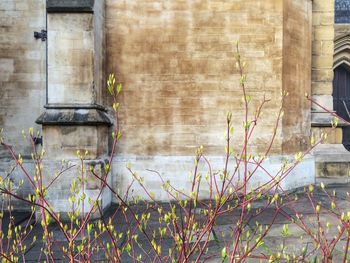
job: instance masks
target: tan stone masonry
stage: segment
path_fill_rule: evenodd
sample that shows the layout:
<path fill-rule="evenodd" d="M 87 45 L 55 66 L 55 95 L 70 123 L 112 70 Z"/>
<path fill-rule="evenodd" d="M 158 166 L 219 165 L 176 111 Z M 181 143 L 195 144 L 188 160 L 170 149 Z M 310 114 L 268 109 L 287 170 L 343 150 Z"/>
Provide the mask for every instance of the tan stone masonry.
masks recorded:
<path fill-rule="evenodd" d="M 78 14 L 75 10 L 64 13 L 49 13 L 48 20 L 48 70 L 48 102 L 51 108 L 44 110 L 46 91 L 46 42 L 34 39 L 33 32 L 46 28 L 46 5 L 44 0 L 2 0 L 0 7 L 0 128 L 4 128 L 6 136 L 17 151 L 22 151 L 24 156 L 29 156 L 30 150 L 22 139 L 21 131 L 30 127 L 41 130 L 34 122 L 43 111 L 55 114 L 42 116 L 49 124 L 43 130 L 53 137 L 44 136 L 44 147 L 48 147 L 50 161 L 73 156 L 75 149 L 89 148 L 91 161 L 100 158 L 99 166 L 108 154 L 109 127 L 97 127 L 92 121 L 65 127 L 60 123 L 52 123 L 53 116 L 58 118 L 65 112 L 65 119 L 70 121 L 76 117 L 76 110 L 84 115 L 81 119 L 96 116 L 112 103 L 105 89 L 105 75 L 113 72 L 124 88 L 120 98 L 120 123 L 123 134 L 121 142 L 117 148 L 116 161 L 112 179 L 114 187 L 124 191 L 130 177 L 124 167 L 130 159 L 149 181 L 149 187 L 157 189 L 159 182 L 143 171 L 153 168 L 185 188 L 188 181 L 187 173 L 192 164 L 192 158 L 198 146 L 202 145 L 217 167 L 222 163 L 220 157 L 224 154 L 226 114 L 231 110 L 235 123 L 234 146 L 237 151 L 242 144 L 243 105 L 238 72 L 235 66 L 235 45 L 239 40 L 241 54 L 247 65 L 247 93 L 252 96 L 250 118 L 265 95 L 271 102 L 267 104 L 248 149 L 254 153 L 263 152 L 272 133 L 280 103 L 281 92 L 286 91 L 290 94 L 282 106 L 285 113 L 279 128 L 268 165 L 273 170 L 283 159 L 307 148 L 311 131 L 316 135 L 320 134 L 330 119 L 308 103 L 304 96 L 306 92 L 327 107 L 332 108 L 332 91 L 334 40 L 338 32 L 350 32 L 346 26 L 338 26 L 334 33 L 334 1 L 320 0 L 137 0 L 120 1 L 116 0 L 94 1 L 99 4 Z M 341 143 L 341 130 L 329 134 L 329 143 L 337 144 Z M 314 166 L 312 156 L 306 160 L 304 170 L 312 173 Z M 313 181 L 313 174 L 308 177 L 299 176 L 298 184 Z M 8 160 L 4 152 L 0 150 L 1 160 Z M 68 174 L 67 181 L 75 176 Z M 159 193 L 159 199 L 166 198 Z M 84 128 L 76 129 L 81 124 Z M 62 191 L 56 196 L 63 196 Z"/>

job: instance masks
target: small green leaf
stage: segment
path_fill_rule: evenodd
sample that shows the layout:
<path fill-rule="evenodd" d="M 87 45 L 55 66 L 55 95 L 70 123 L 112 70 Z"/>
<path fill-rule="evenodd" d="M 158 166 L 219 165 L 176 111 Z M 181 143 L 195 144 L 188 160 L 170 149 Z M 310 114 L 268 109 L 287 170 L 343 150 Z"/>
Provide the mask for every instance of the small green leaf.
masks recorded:
<path fill-rule="evenodd" d="M 122 85 L 120 82 L 117 86 L 117 96 L 122 90 Z"/>
<path fill-rule="evenodd" d="M 224 261 L 227 257 L 227 251 L 226 247 L 224 247 L 221 252 L 221 257 Z"/>
<path fill-rule="evenodd" d="M 287 237 L 289 234 L 289 229 L 288 224 L 284 224 L 282 229 L 281 233 L 283 237 Z"/>

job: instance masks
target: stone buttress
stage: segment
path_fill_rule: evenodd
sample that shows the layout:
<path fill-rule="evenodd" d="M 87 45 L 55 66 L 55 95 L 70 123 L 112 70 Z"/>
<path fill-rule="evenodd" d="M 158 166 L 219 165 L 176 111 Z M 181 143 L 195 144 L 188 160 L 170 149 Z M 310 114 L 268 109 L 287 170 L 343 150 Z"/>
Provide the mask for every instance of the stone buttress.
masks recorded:
<path fill-rule="evenodd" d="M 108 148 L 109 128 L 112 124 L 106 110 L 102 105 L 101 93 L 104 86 L 104 70 L 103 72 L 105 46 L 104 33 L 104 1 L 84 0 L 70 1 L 47 0 L 47 30 L 48 34 L 47 45 L 48 54 L 47 91 L 47 100 L 44 113 L 35 121 L 42 125 L 43 135 L 43 144 L 46 154 L 45 172 L 42 179 L 48 184 L 53 180 L 62 167 L 61 161 L 64 160 L 64 169 L 72 167 L 62 174 L 52 185 L 48 192 L 48 198 L 56 211 L 64 213 L 70 211 L 72 206 L 68 199 L 71 194 L 70 189 L 73 180 L 80 178 L 83 171 L 86 180 L 84 190 L 86 196 L 84 204 L 84 214 L 88 211 L 92 204 L 89 200 L 98 200 L 103 210 L 111 204 L 111 192 L 104 189 L 100 195 L 101 183 L 90 171 L 92 167 L 99 176 L 104 176 L 105 171 L 104 167 L 108 160 Z M 84 156 L 84 166 L 78 157 L 77 152 Z M 86 171 L 81 170 L 82 165 Z"/>

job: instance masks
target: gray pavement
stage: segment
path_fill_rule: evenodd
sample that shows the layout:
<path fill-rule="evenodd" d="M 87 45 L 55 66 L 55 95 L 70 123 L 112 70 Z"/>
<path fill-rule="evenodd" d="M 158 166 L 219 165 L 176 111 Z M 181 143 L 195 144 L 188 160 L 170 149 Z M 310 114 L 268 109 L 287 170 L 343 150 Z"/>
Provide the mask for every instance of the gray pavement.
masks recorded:
<path fill-rule="evenodd" d="M 275 205 L 262 210 L 268 199 L 263 199 L 254 203 L 251 211 L 245 219 L 247 224 L 246 229 L 253 233 L 257 223 L 261 224 L 264 230 L 273 221 L 273 225 L 264 239 L 264 245 L 253 251 L 252 256 L 266 256 L 272 254 L 276 255 L 280 252 L 290 255 L 305 255 L 305 261 L 312 260 L 317 256 L 316 262 L 322 258 L 319 248 L 315 250 L 315 243 L 301 227 L 290 221 L 294 220 L 300 224 L 293 209 L 295 209 L 304 223 L 316 237 L 320 221 L 325 230 L 323 241 L 330 243 L 335 235 L 337 235 L 340 221 L 336 214 L 331 208 L 331 201 L 327 193 L 332 197 L 333 191 L 337 192 L 334 200 L 338 208 L 346 214 L 350 209 L 350 204 L 348 194 L 350 184 L 342 184 L 338 182 L 326 186 L 327 194 L 319 187 L 315 186 L 312 198 L 315 205 L 320 204 L 319 222 L 310 201 L 302 188 L 289 194 L 289 198 L 284 201 L 286 205 L 274 216 L 277 211 Z M 231 244 L 233 239 L 233 231 L 241 214 L 239 209 L 222 215 L 217 218 L 213 231 L 210 236 L 210 240 L 207 251 L 200 262 L 223 262 L 220 256 L 221 250 L 225 244 Z M 30 223 L 33 229 L 27 239 L 27 250 L 22 256 L 22 261 L 31 262 L 44 262 L 46 258 L 42 250 L 46 243 L 42 241 L 43 231 L 39 222 L 32 220 Z M 165 256 L 169 249 L 173 247 L 174 241 L 170 234 L 166 234 L 161 238 L 158 231 L 160 226 L 158 213 L 156 209 L 150 209 L 150 220 L 147 225 L 146 232 L 150 237 L 156 231 L 155 238 L 162 243 L 162 250 Z M 113 214 L 119 208 L 114 204 L 107 212 L 103 218 L 107 221 L 112 217 L 113 224 L 118 233 L 126 233 L 128 229 L 135 229 L 136 225 L 135 221 L 126 222 L 124 217 L 120 212 Z M 67 262 L 62 253 L 61 248 L 67 243 L 57 224 L 53 224 L 49 226 L 53 234 L 54 244 L 54 254 L 56 262 Z M 138 242 L 142 247 L 136 249 L 137 252 L 148 254 L 149 258 L 145 254 L 140 262 L 151 262 L 152 250 L 144 234 L 138 232 Z M 346 244 L 346 235 L 343 235 L 335 247 L 332 260 L 340 263 L 344 258 L 344 248 Z M 103 243 L 109 238 L 106 234 L 99 237 L 97 244 L 101 244 L 101 250 L 95 253 L 92 261 L 96 262 L 100 261 L 106 262 L 105 253 L 102 248 Z M 13 217 L 16 225 L 26 225 L 29 213 L 14 213 Z M 146 210 L 146 205 L 140 204 L 131 208 L 141 217 L 142 212 Z M 5 213 L 2 225 L 5 234 L 10 217 Z M 134 262 L 125 251 L 122 262 Z M 123 238 L 116 244 L 122 248 L 126 240 Z M 282 235 L 285 225 L 288 225 L 288 235 Z M 197 218 L 199 223 L 203 223 L 204 217 L 199 214 Z M 30 241 L 35 234 L 37 241 L 32 245 Z M 169 209 L 169 204 L 161 204 L 164 210 Z M 259 259 L 250 259 L 249 262 L 259 262 Z M 178 215 L 182 214 L 177 210 Z M 329 179 L 328 183 L 332 183 Z"/>

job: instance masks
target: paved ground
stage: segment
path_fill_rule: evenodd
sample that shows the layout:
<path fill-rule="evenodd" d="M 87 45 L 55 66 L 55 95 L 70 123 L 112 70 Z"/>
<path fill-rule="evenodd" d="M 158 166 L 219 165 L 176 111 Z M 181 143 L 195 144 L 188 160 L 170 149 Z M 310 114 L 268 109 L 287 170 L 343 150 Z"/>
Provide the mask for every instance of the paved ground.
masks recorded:
<path fill-rule="evenodd" d="M 275 219 L 274 216 L 276 210 L 273 206 L 266 209 L 261 214 L 259 211 L 267 201 L 262 200 L 253 204 L 251 216 L 247 218 L 249 226 L 254 229 L 257 221 L 265 227 L 274 220 L 273 226 L 264 239 L 264 245 L 259 248 L 255 251 L 254 255 L 266 255 L 273 252 L 277 253 L 283 249 L 291 255 L 294 253 L 298 255 L 303 254 L 303 249 L 308 248 L 304 254 L 308 259 L 312 260 L 318 253 L 311 255 L 312 248 L 314 247 L 313 242 L 303 230 L 295 224 L 291 224 L 290 217 L 295 218 L 295 214 L 292 210 L 295 208 L 302 217 L 304 222 L 310 229 L 316 233 L 318 228 L 317 217 L 308 198 L 303 191 L 300 189 L 289 196 L 298 197 L 289 203 L 288 207 L 282 210 L 284 214 L 279 214 Z M 208 257 L 203 259 L 203 261 L 212 262 L 222 262 L 220 256 L 221 250 L 224 244 L 232 240 L 232 231 L 239 217 L 239 211 L 231 212 L 219 217 L 216 222 L 209 246 Z M 331 205 L 331 201 L 325 192 L 319 187 L 315 187 L 313 195 L 315 205 L 321 203 L 320 220 L 327 231 L 324 236 L 330 240 L 339 232 L 338 227 L 339 220 L 329 209 Z M 41 250 L 44 242 L 40 239 L 43 234 L 40 224 L 32 220 L 33 230 L 31 235 L 37 235 L 37 241 L 33 244 L 28 243 L 26 252 L 23 256 L 26 262 L 33 262 L 44 261 Z M 346 192 L 350 191 L 350 184 L 340 184 L 338 180 L 337 182 L 326 186 L 327 191 L 331 196 L 336 190 L 336 203 L 339 208 L 346 213 L 350 210 L 350 203 Z M 60 249 L 65 242 L 64 236 L 60 232 L 58 226 L 50 226 L 56 243 L 55 250 L 55 257 L 58 262 L 65 261 L 62 256 Z M 159 217 L 157 211 L 152 211 L 148 225 L 147 232 L 151 237 L 154 230 L 158 230 L 160 225 L 158 221 Z M 113 219 L 114 226 L 118 233 L 127 231 L 128 225 L 121 214 L 117 214 Z M 343 260 L 343 248 L 346 244 L 346 240 L 344 235 L 339 242 L 335 250 L 333 261 L 338 262 Z M 170 235 L 165 235 L 162 239 L 162 249 L 167 252 L 168 248 L 172 247 L 174 243 Z M 25 225 L 28 214 L 22 213 L 13 214 L 16 225 Z M 147 252 L 150 247 L 147 242 L 145 236 L 139 235 L 139 242 L 144 244 L 143 249 Z M 95 255 L 94 261 L 104 261 L 105 257 L 103 252 L 101 251 Z M 106 221 L 118 207 L 113 205 L 105 215 Z M 6 234 L 9 216 L 5 214 L 3 221 L 3 230 Z M 288 235 L 283 236 L 282 231 L 288 223 Z M 126 254 L 122 262 L 133 262 Z M 133 207 L 141 215 L 142 207 Z M 117 246 L 122 246 L 125 240 L 121 239 Z M 328 229 L 325 227 L 327 222 L 331 224 Z M 327 183 L 332 183 L 332 180 L 323 180 Z M 260 262 L 256 259 L 252 259 L 251 262 Z M 131 226 L 135 226 L 135 222 L 130 222 Z M 150 262 L 146 258 L 142 262 Z M 106 237 L 101 237 L 102 243 Z M 165 210 L 168 205 L 164 205 Z"/>

